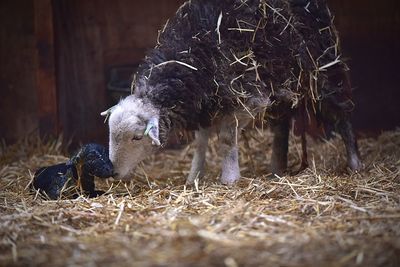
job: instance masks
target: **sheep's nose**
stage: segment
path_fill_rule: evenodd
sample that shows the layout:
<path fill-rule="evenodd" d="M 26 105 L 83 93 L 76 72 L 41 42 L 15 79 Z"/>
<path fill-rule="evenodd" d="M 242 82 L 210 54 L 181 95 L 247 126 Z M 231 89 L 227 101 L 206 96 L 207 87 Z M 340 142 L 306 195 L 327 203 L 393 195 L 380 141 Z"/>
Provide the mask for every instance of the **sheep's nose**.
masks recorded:
<path fill-rule="evenodd" d="M 116 177 L 120 174 L 118 173 L 116 173 L 116 172 L 112 174 L 112 177 Z"/>

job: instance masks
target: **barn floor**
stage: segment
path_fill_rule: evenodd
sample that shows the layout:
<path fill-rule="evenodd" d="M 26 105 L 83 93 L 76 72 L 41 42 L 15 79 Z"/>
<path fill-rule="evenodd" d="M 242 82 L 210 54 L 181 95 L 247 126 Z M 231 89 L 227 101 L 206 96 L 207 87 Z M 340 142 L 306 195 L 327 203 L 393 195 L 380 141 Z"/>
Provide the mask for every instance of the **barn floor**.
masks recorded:
<path fill-rule="evenodd" d="M 134 181 L 126 185 L 109 181 L 98 181 L 98 187 L 109 191 L 107 195 L 92 199 L 81 197 L 75 200 L 47 201 L 26 189 L 31 179 L 31 173 L 40 166 L 62 162 L 66 159 L 60 152 L 60 143 L 56 141 L 44 144 L 34 139 L 24 141 L 12 146 L 2 146 L 0 162 L 0 266 L 254 266 L 400 266 L 400 131 L 382 133 L 377 139 L 365 139 L 360 141 L 360 149 L 366 170 L 349 175 L 345 168 L 344 149 L 339 139 L 324 143 L 310 143 L 309 152 L 310 168 L 296 175 L 273 179 L 267 179 L 267 164 L 272 138 L 256 136 L 241 144 L 242 179 L 238 185 L 230 188 L 217 184 L 219 160 L 209 160 L 209 175 L 196 186 L 184 188 L 184 178 L 187 173 L 192 150 L 170 151 L 155 156 L 140 168 Z M 290 146 L 290 169 L 295 170 L 299 162 L 300 147 L 295 139 Z M 211 142 L 209 158 L 216 159 L 215 142 Z"/>

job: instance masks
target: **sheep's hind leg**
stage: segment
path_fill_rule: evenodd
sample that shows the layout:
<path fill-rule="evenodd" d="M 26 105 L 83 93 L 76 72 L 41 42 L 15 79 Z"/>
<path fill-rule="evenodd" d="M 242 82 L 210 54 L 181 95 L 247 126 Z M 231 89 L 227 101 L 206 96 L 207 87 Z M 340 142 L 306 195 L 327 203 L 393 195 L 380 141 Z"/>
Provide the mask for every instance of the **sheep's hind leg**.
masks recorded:
<path fill-rule="evenodd" d="M 344 118 L 339 121 L 337 125 L 338 132 L 339 132 L 344 142 L 346 148 L 348 165 L 353 171 L 357 171 L 361 170 L 363 166 L 361 161 L 359 157 L 359 153 L 357 143 L 357 141 L 353 131 L 352 126 L 348 118 Z"/>
<path fill-rule="evenodd" d="M 289 134 L 290 121 L 288 118 L 284 118 L 278 122 L 274 122 L 272 127 L 272 131 L 274 135 L 272 147 L 271 165 L 271 169 L 272 175 L 282 175 L 286 171 L 287 167 L 288 142 Z"/>
<path fill-rule="evenodd" d="M 359 154 L 357 143 L 350 120 L 350 113 L 344 109 L 338 101 L 334 97 L 328 101 L 322 103 L 321 108 L 321 113 L 323 121 L 327 123 L 331 124 L 335 126 L 335 131 L 339 133 L 345 145 L 346 150 L 347 154 L 347 163 L 349 168 L 354 171 L 358 171 L 362 169 L 363 165 L 360 159 Z"/>
<path fill-rule="evenodd" d="M 204 167 L 206 159 L 206 153 L 208 145 L 209 133 L 209 129 L 205 129 L 201 128 L 195 133 L 195 149 L 194 154 L 191 165 L 191 169 L 186 181 L 187 184 L 193 184 L 195 180 L 195 179 L 199 179 L 203 177 L 204 175 Z"/>

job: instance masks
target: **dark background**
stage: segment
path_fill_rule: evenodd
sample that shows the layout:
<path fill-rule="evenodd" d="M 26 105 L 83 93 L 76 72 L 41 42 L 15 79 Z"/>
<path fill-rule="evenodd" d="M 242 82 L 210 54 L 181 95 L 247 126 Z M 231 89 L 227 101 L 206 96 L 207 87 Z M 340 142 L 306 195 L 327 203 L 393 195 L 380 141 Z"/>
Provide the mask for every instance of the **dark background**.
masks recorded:
<path fill-rule="evenodd" d="M 92 141 L 105 141 L 107 137 L 107 128 L 98 114 L 110 105 L 112 101 L 107 91 L 107 84 L 110 78 L 110 70 L 116 66 L 135 65 L 144 57 L 146 51 L 154 46 L 158 31 L 168 17 L 172 16 L 183 0 L 35 0 L 0 0 L 0 136 L 10 143 L 30 134 L 55 135 L 63 133 L 65 138 L 83 142 Z M 358 133 L 364 135 L 374 134 L 400 126 L 400 93 L 398 89 L 400 80 L 398 73 L 400 61 L 400 5 L 398 0 L 375 1 L 371 0 L 329 0 L 330 6 L 335 16 L 335 22 L 341 35 L 343 53 L 347 58 L 352 71 L 352 79 L 357 107 L 354 114 L 354 124 Z"/>

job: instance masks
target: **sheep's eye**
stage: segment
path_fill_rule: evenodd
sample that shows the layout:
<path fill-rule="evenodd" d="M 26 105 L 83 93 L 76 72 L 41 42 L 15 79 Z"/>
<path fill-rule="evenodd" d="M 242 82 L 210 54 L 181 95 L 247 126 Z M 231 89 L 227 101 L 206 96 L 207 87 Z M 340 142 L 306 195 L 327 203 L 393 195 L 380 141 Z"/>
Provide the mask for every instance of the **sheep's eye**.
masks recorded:
<path fill-rule="evenodd" d="M 142 136 L 133 136 L 131 140 L 134 141 L 140 140 L 144 137 Z"/>

